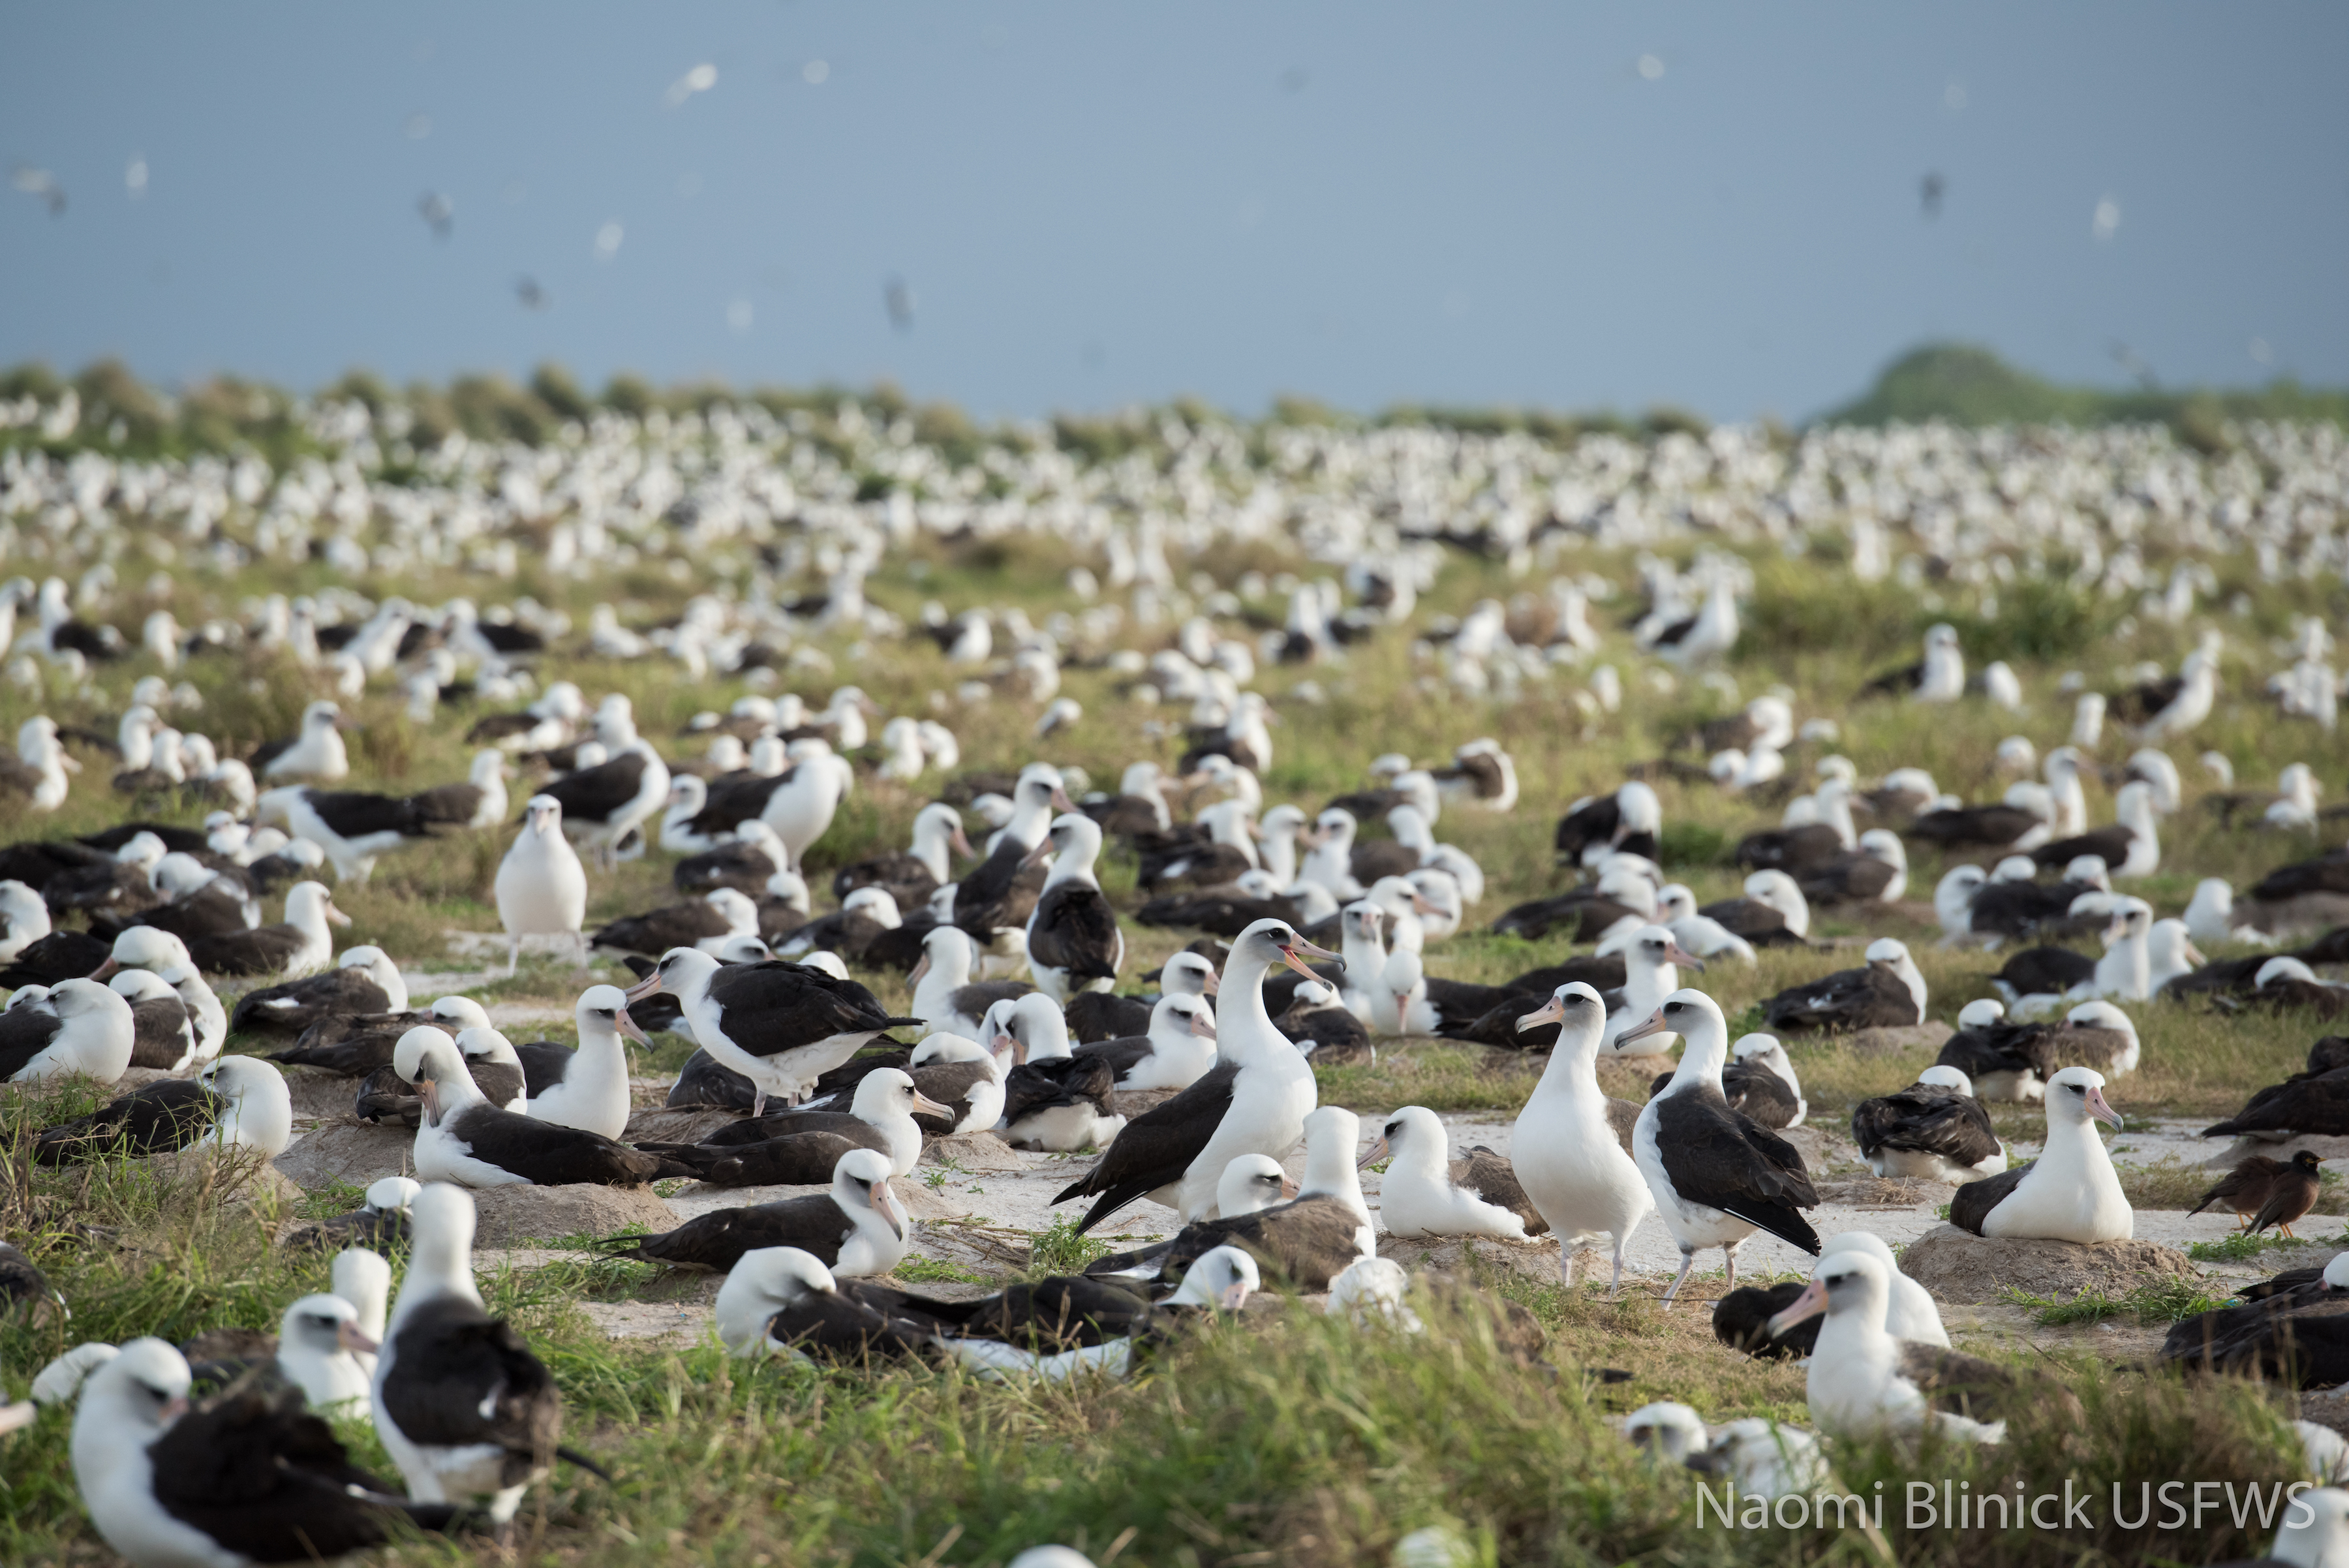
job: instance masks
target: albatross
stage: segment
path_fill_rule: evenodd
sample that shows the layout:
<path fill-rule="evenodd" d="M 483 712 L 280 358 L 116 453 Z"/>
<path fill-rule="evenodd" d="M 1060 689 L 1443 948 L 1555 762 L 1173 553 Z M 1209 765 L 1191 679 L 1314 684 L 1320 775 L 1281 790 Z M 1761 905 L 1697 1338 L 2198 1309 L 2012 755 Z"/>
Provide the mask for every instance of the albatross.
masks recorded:
<path fill-rule="evenodd" d="M 2103 1075 L 2076 1065 L 2058 1071 L 2046 1083 L 2047 1136 L 2039 1158 L 1961 1187 L 1951 1201 L 1950 1221 L 1961 1229 L 1989 1238 L 2047 1239 L 2092 1243 L 2132 1238 L 2134 1216 L 2106 1147 L 2090 1124 L 2100 1119 L 2121 1128 L 2122 1117 L 2105 1101 Z"/>
<path fill-rule="evenodd" d="M 1528 1199 L 1559 1240 L 1561 1278 L 1571 1286 L 1578 1251 L 1606 1236 L 1614 1253 L 1610 1297 L 1619 1293 L 1625 1250 L 1632 1234 L 1656 1204 L 1649 1183 L 1628 1145 L 1619 1107 L 1630 1108 L 1606 1096 L 1596 1079 L 1596 1063 L 1606 1025 L 1604 1003 L 1596 989 L 1579 981 L 1557 986 L 1549 1002 L 1518 1019 L 1520 1032 L 1555 1023 L 1557 1038 L 1540 1080 L 1518 1117 L 1511 1139 L 1516 1174 Z"/>
<path fill-rule="evenodd" d="M 1686 1044 L 1671 1082 L 1642 1109 L 1633 1135 L 1634 1157 L 1682 1254 L 1682 1265 L 1664 1298 L 1668 1307 L 1692 1271 L 1698 1250 L 1718 1245 L 1724 1252 L 1728 1288 L 1735 1288 L 1735 1249 L 1758 1228 L 1816 1256 L 1819 1238 L 1800 1211 L 1819 1202 L 1799 1152 L 1784 1139 L 1729 1108 L 1720 1081 L 1728 1044 L 1726 1023 L 1717 1003 L 1700 991 L 1682 989 L 1672 993 L 1634 1033 L 1679 1033 Z"/>
<path fill-rule="evenodd" d="M 489 1316 L 474 1282 L 471 1260 L 477 1219 L 472 1198 L 460 1188 L 433 1182 L 412 1204 L 413 1247 L 378 1356 L 371 1391 L 376 1431 L 416 1500 L 482 1505 L 502 1540 L 529 1486 L 561 1459 L 609 1479 L 593 1461 L 559 1443 L 564 1411 L 552 1373 L 507 1322 Z"/>
<path fill-rule="evenodd" d="M 97 1531 L 119 1555 L 141 1568 L 321 1561 L 381 1543 L 393 1535 L 399 1516 L 430 1531 L 450 1529 L 457 1511 L 436 1501 L 405 1501 L 352 1465 L 325 1420 L 302 1409 L 303 1397 L 293 1389 L 240 1386 L 191 1407 L 192 1374 L 183 1355 L 160 1338 L 134 1339 L 89 1376 L 75 1413 L 69 1449 L 77 1482 Z"/>
<path fill-rule="evenodd" d="M 891 1016 L 864 986 L 811 965 L 781 961 L 724 965 L 713 955 L 683 947 L 669 950 L 654 971 L 625 993 L 629 1002 L 666 991 L 677 997 L 702 1050 L 720 1064 L 749 1078 L 756 1090 L 751 1114 L 761 1116 L 770 1096 L 795 1105 L 824 1073 L 842 1064 L 871 1041 L 893 1027 L 918 1025 L 922 1018 Z"/>
<path fill-rule="evenodd" d="M 1308 974 L 1306 956 L 1332 958 L 1278 920 L 1266 919 L 1254 924 L 1235 941 L 1217 995 L 1217 1030 L 1221 1064 L 1173 1098 L 1130 1121 L 1092 1171 L 1054 1196 L 1055 1204 L 1085 1196 L 1097 1199 L 1077 1227 L 1085 1231 L 1136 1199 L 1145 1197 L 1180 1210 L 1186 1220 L 1209 1217 L 1214 1211 L 1216 1182 L 1232 1158 L 1253 1152 L 1282 1158 L 1297 1141 L 1318 1096 L 1313 1074 L 1291 1042 L 1276 1030 L 1264 1003 L 1264 974 L 1276 962 Z"/>
<path fill-rule="evenodd" d="M 1101 826 L 1081 813 L 1066 813 L 1054 819 L 1044 839 L 1029 854 L 1029 863 L 1050 854 L 1051 866 L 1026 927 L 1027 950 L 1037 987 L 1057 1005 L 1064 1006 L 1073 992 L 1111 990 L 1124 960 L 1125 943 L 1114 911 L 1102 893 L 1093 868 L 1102 843 Z"/>

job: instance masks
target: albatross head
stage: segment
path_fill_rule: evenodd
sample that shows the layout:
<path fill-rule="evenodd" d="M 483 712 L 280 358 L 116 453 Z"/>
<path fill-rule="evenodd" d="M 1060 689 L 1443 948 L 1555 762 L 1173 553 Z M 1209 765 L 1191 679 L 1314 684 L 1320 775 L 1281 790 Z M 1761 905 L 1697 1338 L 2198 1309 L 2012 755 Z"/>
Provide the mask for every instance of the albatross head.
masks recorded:
<path fill-rule="evenodd" d="M 907 1237 L 910 1220 L 896 1201 L 889 1184 L 894 1170 L 888 1158 L 870 1148 L 854 1148 L 843 1155 L 835 1167 L 831 1195 L 843 1210 L 852 1215 L 861 1209 L 872 1210 L 900 1241 Z"/>
<path fill-rule="evenodd" d="M 321 1293 L 300 1298 L 289 1306 L 281 1321 L 281 1358 L 291 1353 L 321 1360 L 341 1353 L 377 1354 L 381 1346 L 359 1325 L 357 1307 L 338 1295 Z"/>
<path fill-rule="evenodd" d="M 714 1325 L 732 1356 L 749 1356 L 774 1347 L 768 1327 L 778 1313 L 799 1304 L 811 1296 L 836 1294 L 836 1282 L 829 1269 L 818 1258 L 796 1247 L 759 1248 L 746 1252 L 729 1273 L 715 1303 Z"/>
<path fill-rule="evenodd" d="M 2045 1104 L 2051 1126 L 2059 1119 L 2084 1126 L 2092 1119 L 2107 1122 L 2117 1130 L 2124 1127 L 2123 1117 L 2108 1105 L 2102 1091 L 2106 1081 L 2102 1075 L 2088 1067 L 2072 1066 L 2060 1071 L 2048 1079 Z"/>
<path fill-rule="evenodd" d="M 1789 1329 L 1816 1315 L 1857 1311 L 1880 1329 L 1890 1295 L 1889 1269 L 1886 1263 L 1868 1251 L 1839 1251 L 1819 1260 L 1808 1285 L 1792 1304 L 1768 1320 L 1766 1326 L 1773 1336 L 1783 1337 Z"/>
<path fill-rule="evenodd" d="M 525 829 L 543 838 L 561 833 L 562 805 L 560 800 L 551 795 L 540 794 L 532 796 L 526 804 Z"/>
<path fill-rule="evenodd" d="M 1710 1059 L 1713 1075 L 1717 1076 L 1727 1048 L 1727 1023 L 1718 1004 L 1705 993 L 1690 987 L 1672 992 L 1651 1015 L 1616 1037 L 1618 1052 L 1633 1042 L 1656 1034 L 1678 1033 L 1686 1044 L 1679 1073 L 1685 1074 Z"/>
<path fill-rule="evenodd" d="M 1242 1309 L 1248 1296 L 1261 1289 L 1260 1272 L 1255 1259 L 1237 1247 L 1226 1245 L 1210 1250 L 1191 1265 L 1177 1291 L 1164 1304 L 1191 1306 L 1215 1306 L 1230 1313 Z"/>
<path fill-rule="evenodd" d="M 1594 1044 L 1605 1022 L 1605 1003 L 1597 990 L 1583 981 L 1570 981 L 1557 988 L 1548 1002 L 1531 1013 L 1519 1016 L 1515 1026 L 1519 1033 L 1547 1023 L 1559 1023 L 1561 1045 L 1570 1036 L 1588 1033 Z"/>
<path fill-rule="evenodd" d="M 706 986 L 719 966 L 718 957 L 690 947 L 676 947 L 667 951 L 655 968 L 624 992 L 625 999 L 630 1002 L 665 991 L 683 998 Z"/>
<path fill-rule="evenodd" d="M 1654 1402 L 1627 1416 L 1622 1431 L 1627 1439 L 1663 1463 L 1683 1463 L 1705 1449 L 1710 1437 L 1704 1422 L 1691 1407 L 1676 1402 Z"/>
<path fill-rule="evenodd" d="M 187 1411 L 192 1376 L 183 1355 L 160 1338 L 144 1337 L 130 1342 L 88 1376 L 76 1415 L 75 1425 L 78 1435 L 85 1426 L 160 1432 Z"/>

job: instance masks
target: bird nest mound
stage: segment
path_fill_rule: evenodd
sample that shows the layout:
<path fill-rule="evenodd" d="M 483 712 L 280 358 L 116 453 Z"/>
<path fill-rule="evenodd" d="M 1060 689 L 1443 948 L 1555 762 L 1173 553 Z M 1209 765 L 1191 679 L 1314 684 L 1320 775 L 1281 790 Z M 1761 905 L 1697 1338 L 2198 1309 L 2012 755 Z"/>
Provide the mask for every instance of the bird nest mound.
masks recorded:
<path fill-rule="evenodd" d="M 2152 1242 L 2134 1240 L 2086 1244 L 2054 1240 L 1983 1239 L 1945 1223 L 1910 1243 L 1901 1257 L 1901 1270 L 1944 1303 L 1978 1303 L 2000 1301 L 2009 1289 L 2037 1296 L 2066 1299 L 2092 1290 L 2118 1297 L 2143 1284 L 2172 1278 L 2199 1279 L 2199 1272 L 2182 1252 Z"/>

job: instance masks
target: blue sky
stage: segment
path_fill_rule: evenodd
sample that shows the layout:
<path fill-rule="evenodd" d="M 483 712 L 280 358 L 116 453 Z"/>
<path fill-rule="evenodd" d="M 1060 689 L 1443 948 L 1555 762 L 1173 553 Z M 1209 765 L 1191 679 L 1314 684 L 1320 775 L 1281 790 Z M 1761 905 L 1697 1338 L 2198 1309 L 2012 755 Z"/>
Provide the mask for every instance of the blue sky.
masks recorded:
<path fill-rule="evenodd" d="M 2166 383 L 2349 382 L 2349 6 L 2270 5 L 1557 6 L 623 4 L 161 5 L 81 0 L 0 10 L 0 360 L 119 356 L 165 382 L 227 369 L 309 387 L 360 364 L 400 379 L 562 360 L 591 383 L 616 369 L 745 382 L 895 381 L 994 417 L 1193 394 L 1250 413 L 1284 390 L 1366 410 L 1406 400 L 1636 409 L 1671 400 L 1719 418 L 1806 415 L 1857 391 L 1900 348 L 1931 337 L 1977 340 L 2051 376 L 2119 384 L 2140 364 Z M 1925 213 L 1926 175 L 1942 180 L 1939 216 Z"/>

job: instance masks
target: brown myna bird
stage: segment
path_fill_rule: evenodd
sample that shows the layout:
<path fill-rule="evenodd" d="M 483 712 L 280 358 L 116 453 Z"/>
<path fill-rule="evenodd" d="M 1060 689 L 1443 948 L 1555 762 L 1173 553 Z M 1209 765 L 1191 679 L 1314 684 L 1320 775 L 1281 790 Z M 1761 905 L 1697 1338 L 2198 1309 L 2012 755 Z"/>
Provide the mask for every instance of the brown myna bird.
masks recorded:
<path fill-rule="evenodd" d="M 2303 1148 L 2275 1176 L 2266 1201 L 2252 1220 L 2250 1229 L 2254 1234 L 2274 1224 L 2287 1239 L 2292 1237 L 2292 1224 L 2306 1215 L 2314 1205 L 2320 1189 L 2319 1156 Z"/>
<path fill-rule="evenodd" d="M 2277 1177 L 2287 1168 L 2282 1163 L 2266 1156 L 2251 1155 L 2238 1162 L 2226 1176 L 2203 1195 L 2189 1212 L 2197 1215 L 2216 1202 L 2224 1202 L 2239 1220 L 2239 1230 L 2265 1206 Z"/>

